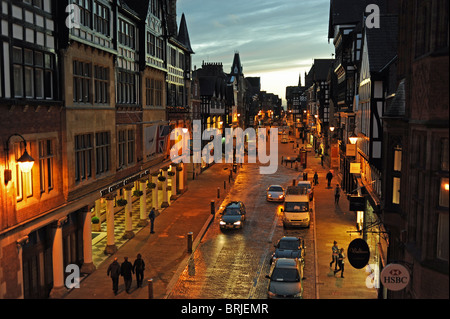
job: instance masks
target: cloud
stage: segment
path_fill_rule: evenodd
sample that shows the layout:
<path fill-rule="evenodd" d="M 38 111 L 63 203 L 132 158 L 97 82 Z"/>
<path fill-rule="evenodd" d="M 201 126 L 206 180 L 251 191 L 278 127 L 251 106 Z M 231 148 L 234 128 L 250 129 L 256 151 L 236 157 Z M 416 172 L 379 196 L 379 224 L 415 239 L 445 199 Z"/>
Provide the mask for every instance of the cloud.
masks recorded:
<path fill-rule="evenodd" d="M 298 81 L 298 75 L 311 67 L 314 58 L 330 58 L 334 50 L 333 45 L 328 43 L 327 35 L 328 31 L 329 0 L 229 0 L 225 1 L 217 0 L 178 0 L 177 4 L 179 17 L 185 12 L 192 47 L 195 52 L 193 56 L 193 65 L 200 67 L 202 61 L 217 62 L 223 62 L 225 72 L 231 67 L 235 50 L 239 52 L 245 75 L 252 74 L 262 74 L 266 76 L 272 72 L 291 72 L 284 81 L 282 76 L 277 77 L 279 84 L 287 86 L 296 85 Z M 277 93 L 266 87 L 267 92 Z M 297 79 L 295 83 L 291 83 L 293 78 Z M 285 88 L 281 94 L 284 98 Z"/>

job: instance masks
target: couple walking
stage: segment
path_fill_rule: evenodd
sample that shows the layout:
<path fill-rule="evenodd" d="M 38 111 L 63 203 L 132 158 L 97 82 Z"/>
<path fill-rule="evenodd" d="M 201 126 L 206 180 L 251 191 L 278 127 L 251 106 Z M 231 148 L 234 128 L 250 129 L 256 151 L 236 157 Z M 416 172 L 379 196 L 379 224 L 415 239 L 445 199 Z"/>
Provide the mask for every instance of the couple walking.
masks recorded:
<path fill-rule="evenodd" d="M 116 256 L 113 261 L 108 268 L 107 272 L 107 276 L 110 276 L 112 280 L 114 294 L 117 295 L 118 291 L 119 275 L 123 276 L 125 285 L 125 289 L 128 294 L 130 291 L 132 280 L 132 274 L 136 273 L 137 288 L 142 287 L 143 278 L 144 276 L 145 264 L 140 254 L 138 254 L 136 259 L 132 265 L 128 260 L 128 257 L 124 257 L 124 262 L 120 265 Z"/>
<path fill-rule="evenodd" d="M 330 263 L 330 269 L 332 268 L 332 264 L 335 263 L 335 266 L 334 275 L 336 275 L 336 273 L 341 272 L 341 278 L 344 278 L 343 274 L 344 270 L 344 261 L 345 257 L 344 250 L 343 248 L 339 249 L 336 241 L 334 241 L 332 249 L 332 260 Z"/>

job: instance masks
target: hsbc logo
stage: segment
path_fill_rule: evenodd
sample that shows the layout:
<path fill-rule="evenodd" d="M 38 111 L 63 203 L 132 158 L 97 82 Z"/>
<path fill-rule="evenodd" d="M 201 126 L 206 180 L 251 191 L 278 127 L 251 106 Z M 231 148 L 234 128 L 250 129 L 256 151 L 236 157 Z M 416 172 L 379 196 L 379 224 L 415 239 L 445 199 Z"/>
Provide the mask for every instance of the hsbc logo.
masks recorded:
<path fill-rule="evenodd" d="M 382 271 L 380 276 L 381 282 L 386 289 L 393 291 L 398 291 L 404 289 L 408 285 L 410 278 L 409 270 L 402 265 L 398 264 L 389 264 Z"/>
<path fill-rule="evenodd" d="M 391 276 L 399 276 L 403 273 L 398 269 L 393 269 L 389 272 Z"/>

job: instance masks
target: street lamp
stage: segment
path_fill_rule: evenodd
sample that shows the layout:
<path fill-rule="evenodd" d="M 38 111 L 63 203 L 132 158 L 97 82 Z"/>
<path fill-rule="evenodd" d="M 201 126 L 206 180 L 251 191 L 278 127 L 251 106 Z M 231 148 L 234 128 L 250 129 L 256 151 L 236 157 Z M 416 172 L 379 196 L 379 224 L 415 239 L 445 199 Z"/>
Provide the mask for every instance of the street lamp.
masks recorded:
<path fill-rule="evenodd" d="M 349 138 L 351 144 L 354 145 L 357 143 L 358 137 L 359 136 L 355 135 L 354 131 L 351 136 Z"/>
<path fill-rule="evenodd" d="M 29 173 L 31 170 L 34 164 L 34 160 L 28 153 L 26 147 L 27 147 L 27 143 L 25 139 L 19 134 L 12 134 L 8 139 L 5 146 L 6 158 L 6 162 L 9 163 L 9 148 L 10 139 L 14 136 L 18 136 L 23 139 L 25 149 L 23 154 L 22 155 L 17 161 L 18 164 L 20 169 L 23 173 Z M 7 163 L 8 167 L 4 172 L 5 183 L 7 186 L 8 182 L 12 179 L 12 174 L 10 169 L 9 168 L 9 164 L 8 165 Z"/>

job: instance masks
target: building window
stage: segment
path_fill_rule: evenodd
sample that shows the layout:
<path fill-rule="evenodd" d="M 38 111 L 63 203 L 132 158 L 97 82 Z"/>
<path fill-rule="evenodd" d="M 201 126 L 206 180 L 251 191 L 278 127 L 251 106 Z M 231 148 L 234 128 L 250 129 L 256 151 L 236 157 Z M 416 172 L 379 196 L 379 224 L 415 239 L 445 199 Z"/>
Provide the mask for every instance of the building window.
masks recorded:
<path fill-rule="evenodd" d="M 441 178 L 440 181 L 440 187 L 439 202 L 439 206 L 448 208 L 449 206 L 449 179 L 448 177 L 446 178 Z"/>
<path fill-rule="evenodd" d="M 147 54 L 152 55 L 150 56 L 155 56 L 156 54 L 156 46 L 155 39 L 156 39 L 155 35 L 154 35 L 149 32 L 147 32 Z"/>
<path fill-rule="evenodd" d="M 128 155 L 127 160 L 128 158 L 128 164 L 134 163 L 135 151 L 135 131 L 133 130 L 128 130 L 128 138 L 127 142 L 128 146 Z"/>
<path fill-rule="evenodd" d="M 87 63 L 79 61 L 73 61 L 73 101 L 76 103 L 92 103 L 91 92 L 91 70 L 92 66 L 91 63 Z"/>
<path fill-rule="evenodd" d="M 119 43 L 132 49 L 136 48 L 135 47 L 135 27 L 131 24 L 127 22 L 122 19 L 119 19 L 118 28 Z"/>
<path fill-rule="evenodd" d="M 97 175 L 108 172 L 110 169 L 110 132 L 102 132 L 100 133 L 96 133 L 96 173 Z"/>
<path fill-rule="evenodd" d="M 119 168 L 134 163 L 135 159 L 135 130 L 122 130 L 118 132 L 118 162 Z"/>
<path fill-rule="evenodd" d="M 106 36 L 110 36 L 110 23 L 109 25 L 110 17 L 110 13 L 109 9 L 105 6 L 96 1 L 94 3 L 94 30 Z"/>
<path fill-rule="evenodd" d="M 394 149 L 394 168 L 393 166 L 394 171 L 400 172 L 401 170 L 402 151 L 402 149 L 401 147 L 397 145 Z"/>
<path fill-rule="evenodd" d="M 94 75 L 95 89 L 94 93 L 95 95 L 94 102 L 100 104 L 104 104 L 108 103 L 109 99 L 109 68 L 102 67 L 98 65 L 94 66 Z"/>
<path fill-rule="evenodd" d="M 155 98 L 154 102 L 155 106 L 162 106 L 163 88 L 163 83 L 164 82 L 155 80 L 155 87 L 154 96 Z"/>
<path fill-rule="evenodd" d="M 393 179 L 392 196 L 392 203 L 395 204 L 400 204 L 400 178 L 398 177 L 394 177 Z"/>
<path fill-rule="evenodd" d="M 117 78 L 117 104 L 137 104 L 136 83 L 136 76 L 134 73 L 119 71 Z"/>
<path fill-rule="evenodd" d="M 448 212 L 446 213 L 440 213 L 438 218 L 437 239 L 437 258 L 448 262 L 449 258 L 449 216 Z"/>
<path fill-rule="evenodd" d="M 80 135 L 75 136 L 75 181 L 78 182 L 89 179 L 92 175 L 92 161 L 93 153 L 92 134 L 86 134 Z"/>
<path fill-rule="evenodd" d="M 39 152 L 40 174 L 40 189 L 41 193 L 48 193 L 52 190 L 54 186 L 53 175 L 54 151 L 53 140 L 40 140 L 39 143 Z"/>
<path fill-rule="evenodd" d="M 148 79 L 147 77 L 146 82 L 146 105 L 149 106 L 153 106 L 154 96 L 154 79 Z"/>
<path fill-rule="evenodd" d="M 53 90 L 54 80 L 53 82 L 54 67 L 53 56 L 50 54 L 18 47 L 13 47 L 13 74 L 14 96 L 18 98 L 43 99 L 53 99 Z"/>
<path fill-rule="evenodd" d="M 91 0 L 75 0 L 74 3 L 77 4 L 80 10 L 80 24 L 86 27 L 91 28 L 92 28 L 92 23 L 91 19 L 92 15 L 92 7 Z"/>

